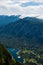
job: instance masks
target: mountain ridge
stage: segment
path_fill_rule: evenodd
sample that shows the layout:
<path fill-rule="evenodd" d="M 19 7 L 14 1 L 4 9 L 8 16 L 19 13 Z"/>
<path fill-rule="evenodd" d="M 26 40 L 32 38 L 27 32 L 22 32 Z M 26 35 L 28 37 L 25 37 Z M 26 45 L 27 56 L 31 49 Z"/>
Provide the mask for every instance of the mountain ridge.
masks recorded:
<path fill-rule="evenodd" d="M 0 14 L 0 26 L 6 25 L 12 22 L 14 22 L 18 20 L 19 20 L 20 15 L 15 15 L 17 16 L 11 15 L 13 16 L 9 16 L 5 15 L 7 16 L 3 15 L 1 16 Z"/>
<path fill-rule="evenodd" d="M 33 18 L 29 17 L 31 18 L 28 17 L 26 18 L 20 19 L 15 22 L 10 23 L 7 25 L 6 25 L 1 28 L 0 29 L 0 41 L 5 42 L 3 43 L 7 46 L 11 46 L 14 47 L 13 45 L 15 44 L 15 48 L 17 46 L 18 48 L 20 44 L 21 47 L 27 45 L 27 47 L 30 43 L 31 44 L 35 45 L 36 43 L 36 45 L 39 44 L 39 45 L 42 44 L 43 44 L 43 20 L 37 19 L 38 18 Z"/>

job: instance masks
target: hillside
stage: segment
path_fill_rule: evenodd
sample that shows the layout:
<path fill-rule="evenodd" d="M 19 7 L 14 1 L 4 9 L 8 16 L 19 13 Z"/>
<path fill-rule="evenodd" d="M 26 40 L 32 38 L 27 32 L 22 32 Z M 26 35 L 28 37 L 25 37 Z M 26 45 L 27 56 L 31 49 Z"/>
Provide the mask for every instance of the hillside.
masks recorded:
<path fill-rule="evenodd" d="M 0 65 L 24 65 L 15 60 L 8 50 L 1 44 L 0 45 Z"/>
<path fill-rule="evenodd" d="M 28 47 L 33 46 L 34 47 L 43 45 L 43 21 L 42 23 L 43 20 L 42 20 L 35 18 L 27 17 L 25 18 L 17 20 L 19 21 L 13 22 L 7 25 L 0 28 L 0 40 L 3 44 L 4 42 L 4 45 L 12 47 L 19 48 L 19 44 L 20 46 L 21 47 L 25 47 L 30 48 Z"/>

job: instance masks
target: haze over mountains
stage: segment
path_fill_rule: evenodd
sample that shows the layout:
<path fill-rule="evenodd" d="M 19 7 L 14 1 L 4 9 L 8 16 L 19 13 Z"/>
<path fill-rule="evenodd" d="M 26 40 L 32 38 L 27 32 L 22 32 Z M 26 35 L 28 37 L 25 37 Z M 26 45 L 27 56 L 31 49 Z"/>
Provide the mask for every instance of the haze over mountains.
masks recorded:
<path fill-rule="evenodd" d="M 0 28 L 0 41 L 5 45 L 10 47 L 14 47 L 17 48 L 25 46 L 29 47 L 29 45 L 33 46 L 36 45 L 34 46 L 43 45 L 43 20 L 31 17 L 26 17 L 22 19 L 21 20 L 18 16 L 16 17 L 10 16 L 12 17 L 4 16 L 0 16 L 0 22 L 3 21 L 1 22 L 5 22 L 3 23 L 8 25 L 5 25 L 1 27 Z M 1 24 L 3 25 L 4 24 L 0 23 Z M 16 22 L 15 23 L 15 21 L 16 21 Z M 8 24 L 8 23 L 9 23 L 10 24 Z"/>
<path fill-rule="evenodd" d="M 0 14 L 0 26 L 6 25 L 12 22 L 14 22 L 18 20 L 20 15 L 14 16 L 15 15 L 9 16 L 2 15 L 2 17 Z"/>

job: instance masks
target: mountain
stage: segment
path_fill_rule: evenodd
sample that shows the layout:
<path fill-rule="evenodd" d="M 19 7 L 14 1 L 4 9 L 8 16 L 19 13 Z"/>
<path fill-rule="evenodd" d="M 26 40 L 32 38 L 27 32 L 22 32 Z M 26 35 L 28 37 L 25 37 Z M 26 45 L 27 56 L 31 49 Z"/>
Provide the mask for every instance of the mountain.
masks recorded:
<path fill-rule="evenodd" d="M 20 52 L 18 52 L 18 55 L 22 58 L 25 59 L 25 65 L 43 65 L 43 19 L 38 19 L 34 17 L 25 17 L 26 18 L 20 19 L 20 18 L 18 20 L 16 20 L 16 23 L 15 20 L 13 21 L 13 19 L 11 20 L 12 17 L 10 18 L 11 22 L 9 22 L 8 24 L 4 24 L 5 25 L 0 27 L 0 42 L 1 42 L 1 44 L 2 44 L 8 48 L 15 48 L 15 49 L 19 49 L 20 50 Z M 7 56 L 7 59 L 6 59 L 7 61 L 10 59 L 10 63 L 11 63 L 10 65 L 13 63 L 16 63 L 12 60 L 12 62 L 11 62 L 12 55 L 10 54 L 10 56 L 9 56 L 9 53 L 8 50 L 5 47 L 4 48 L 2 46 L 0 47 L 0 57 L 3 57 L 3 56 L 6 57 Z M 15 58 L 14 59 L 16 61 L 17 65 L 20 65 L 20 64 L 18 64 L 19 62 L 18 61 L 17 62 Z M 5 17 L 6 21 L 5 22 L 8 21 Z M 3 54 L 3 51 L 4 51 L 4 54 Z M 7 62 L 6 65 L 8 65 Z M 11 57 L 11 58 L 8 57 Z M 2 50 L 4 50 L 2 51 Z M 4 21 L 4 20 L 3 20 Z M 5 48 L 5 49 L 4 49 Z M 6 49 L 6 50 L 5 50 Z M 1 58 L 2 59 L 2 58 Z M 5 61 L 4 61 L 5 62 Z M 2 63 L 3 63 L 3 62 Z"/>
<path fill-rule="evenodd" d="M 24 47 L 29 48 L 33 46 L 34 47 L 43 45 L 43 20 L 31 17 L 25 17 L 25 18 L 17 20 L 16 22 L 12 22 L 7 25 L 0 27 L 0 41 L 5 45 L 9 47 L 21 48 Z M 13 21 L 13 20 L 12 19 L 12 21 Z"/>
<path fill-rule="evenodd" d="M 14 16 L 15 15 L 10 16 L 6 16 L 2 15 L 2 17 L 0 14 L 0 26 L 6 25 L 12 22 L 14 22 L 18 20 L 19 20 L 20 15 Z"/>
<path fill-rule="evenodd" d="M 8 50 L 1 44 L 0 45 L 0 65 L 24 65 L 15 60 Z"/>

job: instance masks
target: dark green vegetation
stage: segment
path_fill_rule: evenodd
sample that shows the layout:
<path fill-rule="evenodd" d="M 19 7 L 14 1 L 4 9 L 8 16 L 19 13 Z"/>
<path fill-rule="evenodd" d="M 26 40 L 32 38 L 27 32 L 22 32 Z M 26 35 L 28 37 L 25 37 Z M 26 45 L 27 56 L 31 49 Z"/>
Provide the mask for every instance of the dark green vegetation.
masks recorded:
<path fill-rule="evenodd" d="M 1 44 L 0 45 L 0 65 L 24 65 L 20 63 L 15 60 L 7 49 Z"/>

